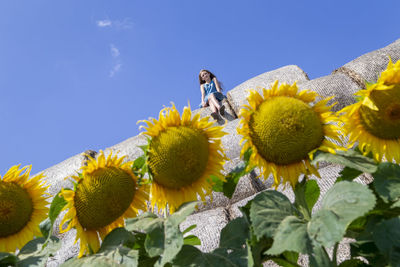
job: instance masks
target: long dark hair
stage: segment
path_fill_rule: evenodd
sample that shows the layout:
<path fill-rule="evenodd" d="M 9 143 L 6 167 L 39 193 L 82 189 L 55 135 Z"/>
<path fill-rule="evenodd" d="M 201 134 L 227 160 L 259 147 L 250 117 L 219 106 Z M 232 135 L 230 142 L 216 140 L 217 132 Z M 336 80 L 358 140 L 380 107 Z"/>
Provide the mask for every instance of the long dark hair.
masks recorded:
<path fill-rule="evenodd" d="M 215 77 L 216 77 L 215 75 L 208 70 L 204 69 L 202 69 L 201 71 L 200 69 L 199 76 L 199 82 L 201 86 L 203 84 L 207 82 L 201 78 L 201 72 L 205 71 L 209 73 L 210 75 L 211 80 Z"/>

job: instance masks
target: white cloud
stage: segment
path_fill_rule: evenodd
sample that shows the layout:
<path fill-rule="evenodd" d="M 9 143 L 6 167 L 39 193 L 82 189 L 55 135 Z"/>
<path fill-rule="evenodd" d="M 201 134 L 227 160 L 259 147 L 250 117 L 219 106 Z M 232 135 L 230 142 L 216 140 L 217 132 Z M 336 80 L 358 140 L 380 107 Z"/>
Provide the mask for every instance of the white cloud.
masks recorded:
<path fill-rule="evenodd" d="M 114 77 L 116 73 L 117 73 L 121 70 L 122 64 L 120 58 L 120 52 L 118 48 L 113 44 L 110 44 L 110 49 L 111 55 L 113 59 L 113 67 L 110 71 L 109 75 L 110 77 Z"/>
<path fill-rule="evenodd" d="M 112 25 L 112 21 L 108 20 L 110 19 L 104 19 L 106 20 L 101 20 L 97 21 L 97 26 L 100 27 L 111 27 Z"/>
<path fill-rule="evenodd" d="M 109 19 L 100 20 L 96 21 L 96 23 L 98 27 L 103 28 L 109 27 L 110 28 L 114 28 L 118 30 L 124 30 L 131 29 L 133 26 L 133 21 L 132 23 L 131 18 L 128 17 L 121 20 L 113 20 L 113 21 Z"/>
<path fill-rule="evenodd" d="M 131 29 L 133 27 L 133 23 L 130 18 L 125 18 L 122 20 L 116 20 L 115 19 L 114 24 L 117 29 Z"/>
<path fill-rule="evenodd" d="M 122 64 L 120 63 L 116 63 L 118 64 L 114 65 L 110 72 L 109 76 L 112 77 L 118 72 L 121 70 Z"/>
<path fill-rule="evenodd" d="M 110 45 L 111 54 L 113 58 L 118 58 L 120 56 L 120 52 L 118 48 L 113 44 Z"/>

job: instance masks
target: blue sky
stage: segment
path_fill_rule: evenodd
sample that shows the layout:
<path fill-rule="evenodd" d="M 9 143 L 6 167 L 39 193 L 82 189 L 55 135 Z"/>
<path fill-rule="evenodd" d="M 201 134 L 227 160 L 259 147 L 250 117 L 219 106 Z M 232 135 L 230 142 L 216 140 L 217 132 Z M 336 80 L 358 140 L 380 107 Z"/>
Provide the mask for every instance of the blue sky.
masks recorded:
<path fill-rule="evenodd" d="M 307 1 L 285 0 L 275 1 L 259 0 L 239 1 L 215 0 L 193 1 L 189 0 L 129 1 L 61 1 L 39 0 L 25 1 L 1 0 L 0 5 L 0 176 L 15 164 L 32 165 L 34 174 L 88 149 L 99 150 L 121 142 L 140 133 L 136 121 L 158 116 L 159 109 L 173 101 L 180 111 L 189 101 L 194 108 L 201 101 L 197 75 L 201 68 L 208 68 L 223 82 L 226 91 L 257 75 L 286 65 L 295 64 L 304 70 L 311 79 L 327 75 L 337 68 L 365 53 L 385 46 L 400 38 L 400 27 L 398 17 L 400 10 L 400 1 L 353 1 L 343 0 Z"/>

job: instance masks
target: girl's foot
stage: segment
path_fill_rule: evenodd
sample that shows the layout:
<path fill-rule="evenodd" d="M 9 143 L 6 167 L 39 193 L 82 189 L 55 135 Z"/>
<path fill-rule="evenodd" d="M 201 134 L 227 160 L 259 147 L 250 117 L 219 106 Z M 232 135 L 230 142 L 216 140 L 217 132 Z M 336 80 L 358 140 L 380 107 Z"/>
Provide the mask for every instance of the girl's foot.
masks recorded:
<path fill-rule="evenodd" d="M 221 105 L 219 112 L 222 116 L 225 114 L 225 106 L 223 105 Z"/>
<path fill-rule="evenodd" d="M 212 111 L 211 116 L 214 120 L 218 120 L 218 116 L 217 112 L 213 112 Z"/>

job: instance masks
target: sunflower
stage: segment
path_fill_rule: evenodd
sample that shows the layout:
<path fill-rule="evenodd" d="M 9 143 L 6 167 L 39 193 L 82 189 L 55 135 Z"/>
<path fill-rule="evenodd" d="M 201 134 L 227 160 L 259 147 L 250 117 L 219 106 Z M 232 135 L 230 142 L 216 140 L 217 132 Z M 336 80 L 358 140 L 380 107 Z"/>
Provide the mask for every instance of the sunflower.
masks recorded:
<path fill-rule="evenodd" d="M 147 164 L 152 181 L 151 190 L 151 206 L 157 205 L 158 209 L 166 210 L 167 203 L 171 214 L 183 203 L 190 201 L 197 200 L 198 194 L 204 202 L 206 195 L 210 194 L 212 190 L 213 182 L 210 176 L 213 175 L 215 179 L 223 180 L 225 179 L 221 172 L 226 159 L 221 143 L 221 137 L 228 133 L 223 132 L 221 126 L 213 126 L 213 122 L 209 121 L 208 117 L 200 119 L 200 114 L 197 114 L 192 117 L 190 107 L 185 107 L 181 117 L 174 104 L 171 108 L 167 107 L 160 111 L 159 117 L 158 121 L 154 119 L 142 121 L 148 124 L 140 127 L 147 130 L 142 133 L 150 137 L 147 153 Z"/>
<path fill-rule="evenodd" d="M 371 153 L 376 161 L 380 162 L 385 158 L 390 162 L 394 161 L 400 163 L 400 60 L 394 65 L 390 59 L 387 69 L 381 73 L 377 83 L 367 85 L 365 90 L 361 90 L 355 94 L 360 98 L 360 101 L 352 105 L 346 107 L 339 111 L 345 132 L 349 137 L 349 147 L 358 141 L 358 146 L 364 155 Z"/>
<path fill-rule="evenodd" d="M 301 174 L 313 174 L 320 177 L 316 167 L 310 164 L 310 160 L 316 149 L 333 153 L 339 147 L 327 139 L 328 138 L 339 141 L 338 128 L 334 123 L 338 119 L 330 110 L 331 106 L 325 106 L 331 98 L 324 99 L 313 105 L 309 104 L 314 101 L 318 94 L 309 90 L 298 91 L 296 83 L 292 85 L 282 84 L 278 87 L 278 81 L 275 81 L 269 90 L 263 89 L 263 98 L 256 90 L 251 90 L 248 99 L 249 105 L 245 105 L 241 110 L 239 115 L 241 119 L 240 126 L 237 130 L 243 137 L 240 144 L 244 143 L 241 153 L 242 157 L 248 149 L 253 150 L 248 165 L 261 167 L 261 174 L 266 179 L 272 172 L 274 179 L 274 187 L 278 186 L 281 182 L 285 185 L 288 181 L 294 188 Z"/>
<path fill-rule="evenodd" d="M 100 246 L 100 242 L 99 237 L 102 241 L 105 236 L 115 228 L 124 226 L 124 218 L 136 217 L 139 209 L 146 210 L 146 201 L 148 198 L 148 186 L 138 184 L 138 180 L 131 170 L 132 162 L 123 163 L 124 157 L 119 158 L 110 153 L 107 158 L 101 150 L 97 159 L 89 157 L 87 165 L 81 168 L 82 172 L 79 176 L 71 176 L 75 181 L 75 190 L 70 190 L 62 189 L 60 195 L 67 201 L 67 205 L 63 209 L 68 209 L 60 224 L 60 232 L 65 232 L 75 227 L 77 231 L 76 240 L 80 239 L 80 249 L 78 257 L 91 252 L 97 252 Z M 63 230 L 63 226 L 67 221 L 67 227 Z"/>
<path fill-rule="evenodd" d="M 17 165 L 10 168 L 0 181 L 0 252 L 13 252 L 18 248 L 20 249 L 35 236 L 42 236 L 39 227 L 40 222 L 46 219 L 48 213 L 47 202 L 48 197 L 45 192 L 47 188 L 42 182 L 43 175 L 41 174 L 29 179 L 29 175 L 31 170 L 31 166 L 27 166 L 21 169 Z"/>

